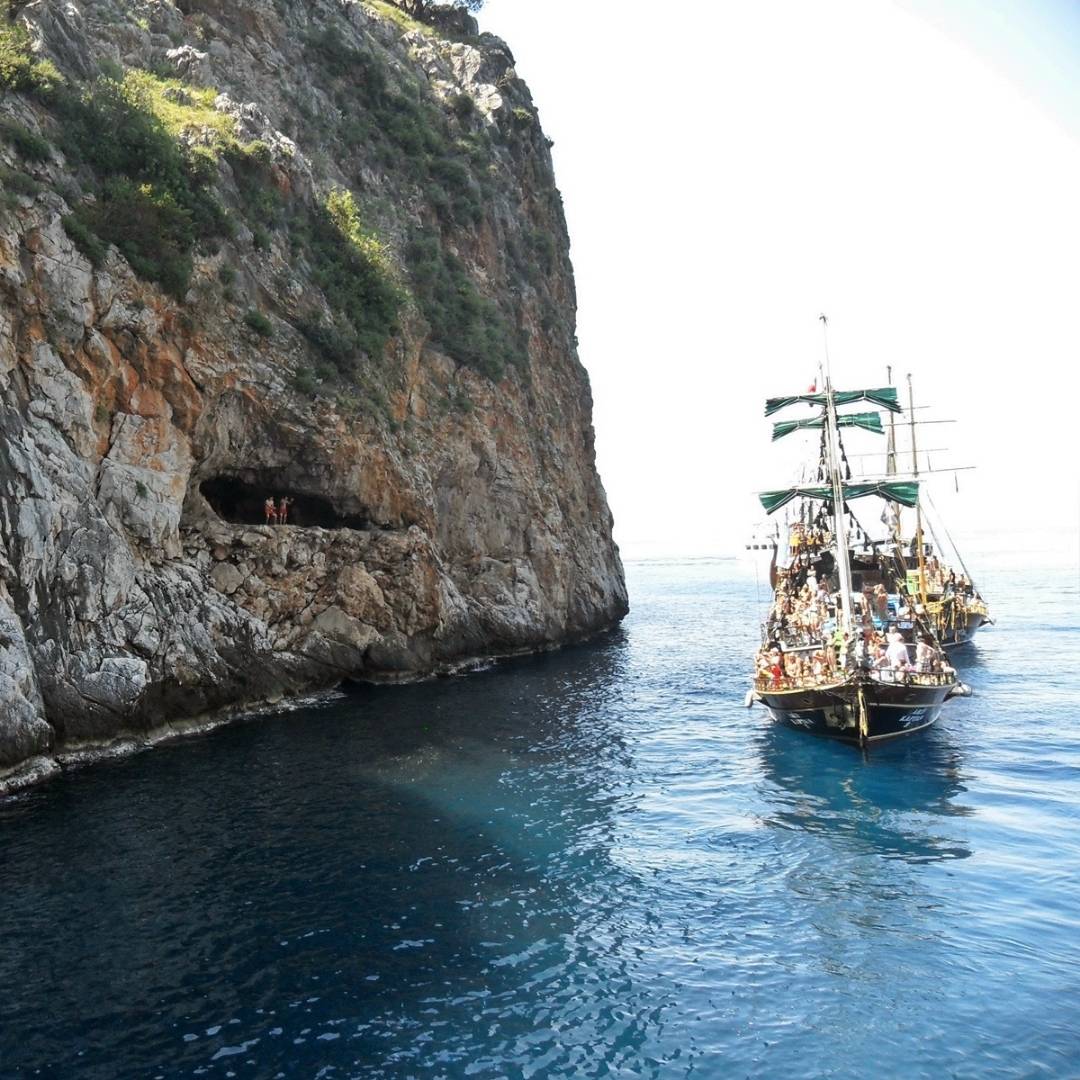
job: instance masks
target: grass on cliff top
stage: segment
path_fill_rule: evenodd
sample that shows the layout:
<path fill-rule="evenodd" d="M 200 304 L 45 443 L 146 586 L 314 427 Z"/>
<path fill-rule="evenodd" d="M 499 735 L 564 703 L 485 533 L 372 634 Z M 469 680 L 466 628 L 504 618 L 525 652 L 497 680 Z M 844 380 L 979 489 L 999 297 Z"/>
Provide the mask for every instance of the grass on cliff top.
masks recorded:
<path fill-rule="evenodd" d="M 54 107 L 61 121 L 63 146 L 69 157 L 93 174 L 95 202 L 78 205 L 73 215 L 78 225 L 67 230 L 92 260 L 96 253 L 92 238 L 117 246 L 139 276 L 157 283 L 177 299 L 183 299 L 190 277 L 195 244 L 232 233 L 232 223 L 212 191 L 217 155 L 233 135 L 232 121 L 207 108 L 207 90 L 201 98 L 184 99 L 185 88 L 142 71 L 127 71 L 121 79 L 103 75 L 80 93 L 59 94 Z M 203 129 L 213 113 L 213 122 L 196 148 L 179 141 L 179 135 Z"/>
<path fill-rule="evenodd" d="M 436 26 L 417 20 L 401 9 L 383 0 L 364 0 L 364 4 L 385 18 L 399 26 L 404 32 L 415 31 L 429 37 L 470 44 L 477 44 L 478 36 L 459 33 L 446 26 Z"/>
<path fill-rule="evenodd" d="M 430 37 L 438 36 L 434 28 L 417 20 L 401 9 L 383 0 L 364 0 L 365 6 L 371 8 L 383 17 L 399 26 L 404 32 L 416 31 Z"/>

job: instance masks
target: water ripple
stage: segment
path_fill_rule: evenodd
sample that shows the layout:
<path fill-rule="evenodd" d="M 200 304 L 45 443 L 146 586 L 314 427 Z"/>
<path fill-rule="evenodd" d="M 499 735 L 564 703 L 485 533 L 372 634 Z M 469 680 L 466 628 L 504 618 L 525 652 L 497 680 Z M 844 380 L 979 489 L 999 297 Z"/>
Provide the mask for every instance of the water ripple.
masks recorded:
<path fill-rule="evenodd" d="M 780 729 L 741 707 L 747 659 L 755 644 L 755 585 L 728 561 L 652 562 L 631 565 L 635 611 L 622 630 L 588 646 L 417 686 L 357 689 L 327 701 L 72 774 L 0 805 L 4 940 L 0 955 L 0 1076 L 323 1077 L 1068 1077 L 1080 1074 L 1080 914 L 1075 903 L 1080 857 L 1080 736 L 1071 723 L 1080 676 L 1059 662 L 1077 633 L 1069 598 L 1030 571 L 994 582 L 999 624 L 961 657 L 976 697 L 951 704 L 936 730 L 869 755 Z"/>

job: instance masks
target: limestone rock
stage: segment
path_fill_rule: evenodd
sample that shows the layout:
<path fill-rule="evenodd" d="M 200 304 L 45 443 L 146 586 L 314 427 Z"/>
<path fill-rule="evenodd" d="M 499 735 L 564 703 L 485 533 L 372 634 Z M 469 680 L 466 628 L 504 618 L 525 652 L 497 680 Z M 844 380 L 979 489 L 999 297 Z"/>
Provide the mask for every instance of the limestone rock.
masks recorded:
<path fill-rule="evenodd" d="M 0 769 L 8 767 L 49 749 L 52 744 L 52 729 L 42 716 L 42 707 L 36 679 L 22 627 L 12 607 L 5 588 L 0 587 Z"/>
<path fill-rule="evenodd" d="M 506 45 L 461 15 L 426 30 L 404 28 L 362 0 L 241 0 L 223 5 L 70 0 L 17 6 L 37 46 L 77 89 L 110 62 L 187 79 L 163 97 L 178 109 L 212 87 L 213 110 L 259 161 L 268 188 L 255 211 L 246 199 L 240 158 L 221 157 L 208 182 L 236 226 L 230 235 L 194 250 L 189 290 L 181 301 L 140 277 L 115 246 L 91 263 L 70 237 L 64 218 L 93 198 L 63 154 L 47 101 L 11 92 L 0 103 L 0 115 L 55 142 L 41 161 L 25 162 L 0 143 L 5 163 L 33 173 L 27 192 L 0 205 L 0 775 L 42 776 L 72 747 L 95 739 L 138 738 L 173 720 L 359 678 L 429 673 L 473 655 L 549 647 L 607 629 L 627 611 L 626 589 L 603 488 L 595 471 L 589 383 L 576 354 L 574 287 L 561 204 L 536 110 Z M 344 377 L 326 369 L 311 339 L 311 320 L 334 310 L 289 221 L 271 219 L 276 205 L 307 221 L 332 187 L 354 189 L 367 227 L 379 233 L 406 298 L 384 354 L 353 357 Z M 499 370 L 460 363 L 425 320 L 406 255 L 414 237 L 436 237 L 482 302 L 504 313 L 519 357 Z M 365 118 L 341 104 L 352 85 L 333 65 L 340 54 L 380 69 L 388 92 L 426 103 L 420 117 L 440 117 L 420 160 L 408 158 L 408 137 L 346 127 Z M 287 526 L 263 524 L 262 499 L 287 494 L 296 500 Z M 438 182 L 425 171 L 437 157 L 459 153 Z M 179 134 L 186 146 L 210 147 L 209 128 Z M 255 332 L 251 309 L 265 313 L 272 334 Z"/>
<path fill-rule="evenodd" d="M 238 568 L 228 562 L 219 562 L 211 572 L 211 580 L 215 588 L 227 595 L 233 595 L 244 584 L 245 578 Z"/>
<path fill-rule="evenodd" d="M 358 650 L 362 650 L 379 636 L 374 629 L 365 625 L 357 619 L 347 614 L 339 607 L 332 605 L 321 612 L 314 620 L 313 627 L 330 638 L 348 643 Z"/>

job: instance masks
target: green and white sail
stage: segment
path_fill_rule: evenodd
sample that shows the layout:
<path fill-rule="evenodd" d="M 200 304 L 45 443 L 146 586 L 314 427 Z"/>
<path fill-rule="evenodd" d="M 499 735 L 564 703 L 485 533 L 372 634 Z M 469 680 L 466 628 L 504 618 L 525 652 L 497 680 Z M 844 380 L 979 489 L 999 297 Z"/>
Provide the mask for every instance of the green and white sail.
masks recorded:
<path fill-rule="evenodd" d="M 844 502 L 873 495 L 912 508 L 918 504 L 918 481 L 874 482 L 845 482 L 841 485 Z M 770 514 L 798 497 L 824 501 L 834 499 L 833 485 L 816 486 L 801 486 L 759 493 L 759 498 L 766 512 Z"/>
<path fill-rule="evenodd" d="M 837 416 L 837 423 L 839 427 L 856 427 L 880 434 L 885 433 L 879 413 L 851 413 Z M 827 421 L 823 417 L 792 421 L 781 421 L 774 424 L 772 439 L 774 441 L 796 430 L 822 429 Z"/>
<path fill-rule="evenodd" d="M 898 401 L 897 391 L 893 386 L 880 388 L 846 391 L 834 391 L 832 395 L 835 407 L 865 400 L 893 412 L 901 412 L 902 408 Z M 765 415 L 769 416 L 783 408 L 798 402 L 804 402 L 825 407 L 827 403 L 825 393 L 809 393 L 785 397 L 776 397 L 766 400 Z"/>

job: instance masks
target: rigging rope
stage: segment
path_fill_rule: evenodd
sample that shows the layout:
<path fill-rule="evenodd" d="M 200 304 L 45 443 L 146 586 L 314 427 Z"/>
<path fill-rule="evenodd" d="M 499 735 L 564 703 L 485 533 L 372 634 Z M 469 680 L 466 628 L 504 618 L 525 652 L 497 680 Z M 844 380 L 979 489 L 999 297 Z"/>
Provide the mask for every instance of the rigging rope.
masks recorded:
<path fill-rule="evenodd" d="M 975 583 L 964 562 L 962 557 L 945 524 L 930 496 L 929 491 L 925 491 L 925 495 L 928 503 L 940 522 L 941 526 L 970 586 L 973 590 L 977 591 Z"/>

